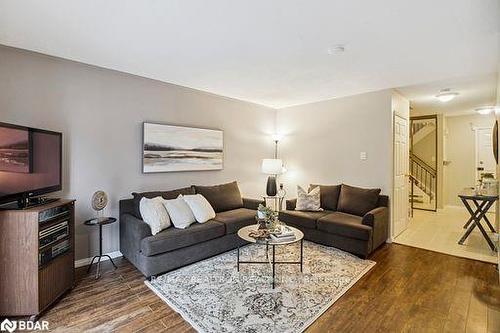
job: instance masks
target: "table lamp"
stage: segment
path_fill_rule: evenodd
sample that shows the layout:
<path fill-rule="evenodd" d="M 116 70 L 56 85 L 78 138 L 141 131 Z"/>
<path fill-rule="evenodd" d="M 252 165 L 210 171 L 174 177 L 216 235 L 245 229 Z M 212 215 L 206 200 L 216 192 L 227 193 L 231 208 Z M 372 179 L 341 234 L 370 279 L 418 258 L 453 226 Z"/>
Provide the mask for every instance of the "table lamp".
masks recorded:
<path fill-rule="evenodd" d="M 277 193 L 277 189 L 276 176 L 282 173 L 283 169 L 283 164 L 281 159 L 262 159 L 262 167 L 261 169 L 263 173 L 269 175 L 267 182 L 266 191 L 267 196 L 275 196 Z"/>

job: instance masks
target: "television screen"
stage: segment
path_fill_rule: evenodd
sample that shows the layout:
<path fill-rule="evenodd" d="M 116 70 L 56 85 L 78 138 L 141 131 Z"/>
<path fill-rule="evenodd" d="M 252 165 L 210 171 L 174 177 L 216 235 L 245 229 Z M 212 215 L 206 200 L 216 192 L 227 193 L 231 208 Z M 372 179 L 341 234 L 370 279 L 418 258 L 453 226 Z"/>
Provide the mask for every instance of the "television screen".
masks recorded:
<path fill-rule="evenodd" d="M 50 192 L 61 190 L 62 140 L 62 134 L 55 132 L 1 123 L 0 124 L 0 203 L 5 203 L 10 201 L 14 201 L 23 197 L 38 195 Z"/>

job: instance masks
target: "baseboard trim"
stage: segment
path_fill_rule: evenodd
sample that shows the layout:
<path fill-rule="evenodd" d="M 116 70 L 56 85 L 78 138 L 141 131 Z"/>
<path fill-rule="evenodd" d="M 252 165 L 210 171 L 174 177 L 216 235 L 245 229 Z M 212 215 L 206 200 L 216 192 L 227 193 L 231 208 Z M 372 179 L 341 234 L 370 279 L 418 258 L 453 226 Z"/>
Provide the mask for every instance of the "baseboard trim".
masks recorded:
<path fill-rule="evenodd" d="M 462 209 L 466 208 L 464 206 L 454 205 L 446 205 L 445 204 L 444 209 Z"/>
<path fill-rule="evenodd" d="M 76 260 L 75 263 L 75 268 L 77 268 L 85 266 L 91 263 L 92 257 L 88 258 L 87 258 Z M 123 256 L 121 252 L 119 251 L 113 251 L 115 252 L 106 253 L 102 255 L 109 255 L 112 259 Z M 109 260 L 109 258 L 107 257 L 103 257 L 100 262 Z"/>

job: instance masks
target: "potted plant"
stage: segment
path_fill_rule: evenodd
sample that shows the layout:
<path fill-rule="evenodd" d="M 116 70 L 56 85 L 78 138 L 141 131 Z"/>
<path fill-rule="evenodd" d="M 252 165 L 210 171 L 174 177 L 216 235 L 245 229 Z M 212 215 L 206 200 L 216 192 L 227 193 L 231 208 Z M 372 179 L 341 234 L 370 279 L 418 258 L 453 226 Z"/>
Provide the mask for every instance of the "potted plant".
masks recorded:
<path fill-rule="evenodd" d="M 257 219 L 259 223 L 259 225 L 258 229 L 272 229 L 275 225 L 278 216 L 277 212 L 272 209 L 261 204 L 258 207 L 257 215 Z"/>

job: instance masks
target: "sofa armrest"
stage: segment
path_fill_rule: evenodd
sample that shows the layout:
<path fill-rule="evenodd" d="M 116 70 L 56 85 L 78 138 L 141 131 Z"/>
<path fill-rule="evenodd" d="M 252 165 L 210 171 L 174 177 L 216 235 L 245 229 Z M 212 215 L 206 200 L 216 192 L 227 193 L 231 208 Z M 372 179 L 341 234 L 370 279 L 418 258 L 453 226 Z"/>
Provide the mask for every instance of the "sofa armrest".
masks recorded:
<path fill-rule="evenodd" d="M 373 231 L 372 250 L 376 249 L 386 241 L 388 236 L 388 226 L 389 222 L 388 213 L 388 207 L 378 207 L 365 214 L 362 220 L 362 224 L 372 227 Z"/>
<path fill-rule="evenodd" d="M 139 251 L 141 242 L 145 237 L 152 236 L 151 230 L 148 224 L 132 215 L 128 213 L 120 215 L 120 250 L 126 257 L 136 255 Z"/>
<path fill-rule="evenodd" d="M 297 199 L 288 199 L 290 200 L 286 200 L 286 210 L 295 210 L 296 206 Z"/>
<path fill-rule="evenodd" d="M 257 210 L 260 203 L 261 204 L 265 204 L 264 200 L 255 199 L 249 198 L 243 198 L 243 207 L 248 209 Z"/>

